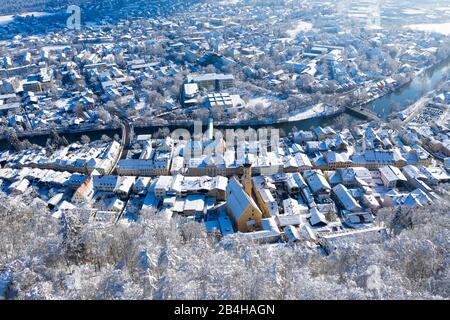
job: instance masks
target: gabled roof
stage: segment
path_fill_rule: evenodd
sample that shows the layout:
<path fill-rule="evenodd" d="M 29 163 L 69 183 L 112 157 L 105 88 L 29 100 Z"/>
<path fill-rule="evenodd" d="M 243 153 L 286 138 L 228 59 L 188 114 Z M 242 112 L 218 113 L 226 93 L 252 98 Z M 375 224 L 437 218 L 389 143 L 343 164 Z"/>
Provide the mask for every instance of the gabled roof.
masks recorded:
<path fill-rule="evenodd" d="M 401 171 L 397 167 L 391 166 L 384 166 L 380 168 L 379 169 L 380 173 L 389 181 L 404 181 L 408 180 L 406 178 Z"/>
<path fill-rule="evenodd" d="M 316 208 L 312 208 L 310 211 L 311 216 L 310 219 L 310 224 L 313 226 L 321 224 L 328 224 L 328 222 L 325 217 L 325 215 Z"/>
<path fill-rule="evenodd" d="M 320 170 L 315 170 L 311 171 L 305 172 L 304 176 L 313 193 L 316 193 L 323 190 L 328 191 L 326 190 L 331 190 L 331 187 L 328 182 L 325 178 L 322 171 Z"/>
<path fill-rule="evenodd" d="M 347 163 L 351 162 L 347 153 L 339 153 L 332 151 L 331 151 L 327 153 L 327 163 Z"/>
<path fill-rule="evenodd" d="M 346 210 L 353 211 L 361 209 L 361 207 L 345 186 L 341 184 L 339 184 L 333 188 L 333 191 L 339 200 Z"/>
<path fill-rule="evenodd" d="M 227 188 L 227 205 L 235 219 L 238 221 L 243 213 L 245 212 L 246 208 L 250 205 L 254 207 L 259 210 L 259 209 L 254 200 L 247 195 L 244 190 L 242 185 L 238 181 L 235 177 L 230 179 Z"/>

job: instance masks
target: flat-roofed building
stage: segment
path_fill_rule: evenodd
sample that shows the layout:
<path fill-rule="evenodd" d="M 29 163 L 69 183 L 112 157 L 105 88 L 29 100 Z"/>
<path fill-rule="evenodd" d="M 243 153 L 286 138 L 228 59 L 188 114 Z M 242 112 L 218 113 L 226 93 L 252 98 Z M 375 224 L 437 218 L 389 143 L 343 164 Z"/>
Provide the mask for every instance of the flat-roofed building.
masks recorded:
<path fill-rule="evenodd" d="M 15 114 L 16 113 L 20 110 L 20 103 L 18 102 L 13 102 L 15 103 L 0 104 L 0 115 L 6 115 L 10 112 Z"/>
<path fill-rule="evenodd" d="M 200 194 L 191 194 L 186 197 L 183 212 L 184 215 L 192 215 L 204 213 L 205 209 L 205 196 Z"/>
<path fill-rule="evenodd" d="M 297 215 L 295 214 L 305 215 L 309 213 L 309 209 L 308 206 L 301 201 L 292 198 L 288 198 L 283 200 L 283 213 L 286 215 Z"/>
<path fill-rule="evenodd" d="M 187 83 L 185 84 L 184 85 L 184 93 L 185 99 L 191 99 L 196 97 L 199 93 L 199 88 L 197 83 Z"/>
<path fill-rule="evenodd" d="M 23 89 L 25 91 L 35 92 L 35 93 L 43 91 L 42 90 L 41 84 L 39 81 L 35 80 L 27 80 L 22 83 Z"/>
<path fill-rule="evenodd" d="M 206 106 L 210 108 L 216 107 L 223 108 L 229 108 L 233 107 L 233 102 L 231 97 L 230 94 L 226 93 L 212 93 L 207 95 L 206 100 Z"/>
<path fill-rule="evenodd" d="M 230 88 L 234 86 L 234 76 L 230 74 L 221 74 L 209 73 L 211 74 L 192 75 L 187 78 L 187 83 L 194 83 L 198 84 L 199 89 L 217 90 L 218 91 Z"/>
<path fill-rule="evenodd" d="M 199 87 L 197 83 L 187 83 L 183 85 L 183 105 L 187 107 L 190 106 L 194 106 L 198 104 L 199 102 L 198 98 L 199 92 Z"/>

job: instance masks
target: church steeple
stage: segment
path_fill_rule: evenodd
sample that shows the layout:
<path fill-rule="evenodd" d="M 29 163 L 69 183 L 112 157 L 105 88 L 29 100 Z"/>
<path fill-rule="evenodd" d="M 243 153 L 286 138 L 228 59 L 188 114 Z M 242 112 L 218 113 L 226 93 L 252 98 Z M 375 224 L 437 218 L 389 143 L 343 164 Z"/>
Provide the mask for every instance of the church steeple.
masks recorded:
<path fill-rule="evenodd" d="M 245 191 L 251 198 L 252 196 L 252 164 L 248 156 L 247 154 L 243 165 L 243 170 L 242 183 Z"/>

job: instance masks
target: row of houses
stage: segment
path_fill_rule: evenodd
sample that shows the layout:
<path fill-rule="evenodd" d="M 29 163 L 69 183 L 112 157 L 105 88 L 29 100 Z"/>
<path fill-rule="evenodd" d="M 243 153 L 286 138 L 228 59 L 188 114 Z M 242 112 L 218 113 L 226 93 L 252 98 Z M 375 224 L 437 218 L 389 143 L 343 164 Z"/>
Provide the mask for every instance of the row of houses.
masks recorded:
<path fill-rule="evenodd" d="M 78 144 L 72 144 L 57 151 L 49 157 L 46 156 L 43 148 L 39 151 L 29 151 L 22 155 L 18 160 L 10 157 L 6 160 L 11 165 L 18 164 L 19 166 L 63 171 L 85 173 L 90 173 L 95 170 L 102 174 L 107 174 L 112 170 L 120 153 L 121 147 L 117 141 L 114 141 L 109 144 L 101 147 L 92 147 L 87 149 Z"/>

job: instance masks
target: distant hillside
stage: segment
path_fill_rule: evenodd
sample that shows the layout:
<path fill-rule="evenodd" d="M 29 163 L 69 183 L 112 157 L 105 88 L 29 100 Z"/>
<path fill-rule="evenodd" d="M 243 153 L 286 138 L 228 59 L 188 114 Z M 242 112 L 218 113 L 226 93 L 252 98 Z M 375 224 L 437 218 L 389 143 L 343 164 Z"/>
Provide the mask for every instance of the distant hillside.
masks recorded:
<path fill-rule="evenodd" d="M 200 1 L 201 0 L 160 0 L 156 1 L 150 0 L 78 0 L 0 0 L 1 4 L 0 9 L 0 15 L 14 15 L 28 12 L 39 11 L 52 11 L 64 8 L 70 5 L 92 5 L 96 7 L 113 7 L 120 8 L 135 4 L 142 5 L 142 4 L 166 8 L 174 6 L 181 6 Z"/>
<path fill-rule="evenodd" d="M 68 4 L 69 2 L 68 0 L 1 0 L 2 4 L 0 7 L 0 15 L 11 15 L 18 14 L 26 12 L 35 11 L 40 11 L 48 9 L 57 8 Z M 91 0 L 73 0 L 75 1 L 70 1 L 71 4 L 81 2 L 86 2 Z"/>
<path fill-rule="evenodd" d="M 70 5 L 76 5 L 90 3 L 109 2 L 107 3 L 121 1 L 119 0 L 102 0 L 98 1 L 92 0 L 1 0 L 0 15 L 11 15 L 18 14 L 26 12 L 35 11 L 39 11 L 52 10 L 56 9 Z"/>

